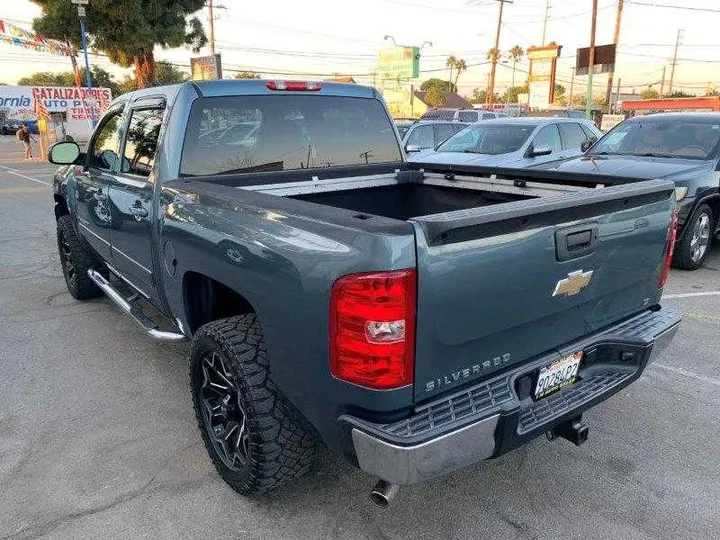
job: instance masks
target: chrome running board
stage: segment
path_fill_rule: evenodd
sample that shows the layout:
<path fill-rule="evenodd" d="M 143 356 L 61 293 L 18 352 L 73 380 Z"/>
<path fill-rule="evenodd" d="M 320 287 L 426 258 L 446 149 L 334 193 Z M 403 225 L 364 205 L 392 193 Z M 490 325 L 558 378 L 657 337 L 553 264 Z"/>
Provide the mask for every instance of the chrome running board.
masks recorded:
<path fill-rule="evenodd" d="M 132 305 L 139 296 L 135 295 L 127 299 L 118 291 L 98 272 L 90 268 L 87 273 L 93 281 L 122 311 L 128 315 L 152 338 L 159 341 L 164 341 L 173 342 L 185 340 L 186 336 L 179 332 L 161 331 L 153 321 L 142 312 L 137 305 Z"/>

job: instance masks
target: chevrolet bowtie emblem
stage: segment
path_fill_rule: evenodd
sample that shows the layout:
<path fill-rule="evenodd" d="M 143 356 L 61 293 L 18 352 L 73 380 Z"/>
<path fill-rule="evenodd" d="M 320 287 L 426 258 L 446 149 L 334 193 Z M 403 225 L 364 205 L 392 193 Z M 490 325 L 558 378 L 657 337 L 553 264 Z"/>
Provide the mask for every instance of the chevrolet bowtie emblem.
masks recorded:
<path fill-rule="evenodd" d="M 583 272 L 583 270 L 579 270 L 574 272 L 569 273 L 567 277 L 558 281 L 556 285 L 552 296 L 573 296 L 579 294 L 590 282 L 594 271 Z"/>

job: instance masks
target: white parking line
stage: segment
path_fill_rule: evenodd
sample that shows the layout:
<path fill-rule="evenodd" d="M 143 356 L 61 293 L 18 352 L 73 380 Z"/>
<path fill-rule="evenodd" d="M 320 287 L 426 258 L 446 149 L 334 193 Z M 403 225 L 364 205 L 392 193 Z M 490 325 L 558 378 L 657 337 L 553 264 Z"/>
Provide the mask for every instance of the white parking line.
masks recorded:
<path fill-rule="evenodd" d="M 711 377 L 695 373 L 691 371 L 679 367 L 666 365 L 661 363 L 656 362 L 651 366 L 656 366 L 665 370 L 681 375 L 700 381 L 708 383 L 712 385 L 720 387 L 720 381 L 716 378 Z"/>
<path fill-rule="evenodd" d="M 22 174 L 16 170 L 6 166 L 0 164 L 0 170 L 4 171 L 8 173 L 28 180 L 48 186 L 52 185 L 51 183 L 44 181 Z"/>
<path fill-rule="evenodd" d="M 663 299 L 674 299 L 695 297 L 716 296 L 720 296 L 720 291 L 706 291 L 708 292 L 685 293 L 681 294 L 677 294 L 663 295 Z"/>

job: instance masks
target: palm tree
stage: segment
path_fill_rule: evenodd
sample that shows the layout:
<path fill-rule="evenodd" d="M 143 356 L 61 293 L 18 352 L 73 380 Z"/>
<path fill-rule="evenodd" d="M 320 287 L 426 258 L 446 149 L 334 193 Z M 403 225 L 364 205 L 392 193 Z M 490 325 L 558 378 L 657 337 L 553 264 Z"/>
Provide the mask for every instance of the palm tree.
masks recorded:
<path fill-rule="evenodd" d="M 450 55 L 447 59 L 446 62 L 446 66 L 449 67 L 450 71 L 449 81 L 452 81 L 453 68 L 455 68 L 457 64 L 457 59 L 454 55 Z"/>
<path fill-rule="evenodd" d="M 515 75 L 516 63 L 521 60 L 525 53 L 522 47 L 518 45 L 516 45 L 511 48 L 509 52 L 511 58 L 513 62 L 512 81 L 512 86 L 515 87 Z"/>
<path fill-rule="evenodd" d="M 495 48 L 490 48 L 492 49 L 489 49 L 486 55 L 486 59 L 490 61 L 495 61 L 495 62 L 499 59 L 500 55 L 500 53 L 499 49 Z"/>
<path fill-rule="evenodd" d="M 456 71 L 455 82 L 455 86 L 457 87 L 458 80 L 460 75 L 465 71 L 467 70 L 467 64 L 465 60 L 463 59 L 458 59 L 455 64 Z"/>

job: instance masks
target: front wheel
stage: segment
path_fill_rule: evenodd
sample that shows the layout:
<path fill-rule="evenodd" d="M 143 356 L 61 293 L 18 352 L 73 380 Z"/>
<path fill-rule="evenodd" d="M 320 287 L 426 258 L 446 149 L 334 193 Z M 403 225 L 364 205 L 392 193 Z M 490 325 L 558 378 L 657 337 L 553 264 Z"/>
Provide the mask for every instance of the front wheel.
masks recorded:
<path fill-rule="evenodd" d="M 98 297 L 103 294 L 99 287 L 91 280 L 87 273 L 89 269 L 96 269 L 101 266 L 94 254 L 85 246 L 75 230 L 71 217 L 64 214 L 57 219 L 57 240 L 61 266 L 68 290 L 73 297 L 79 300 L 83 300 Z"/>
<path fill-rule="evenodd" d="M 708 254 L 713 234 L 715 219 L 712 209 L 707 204 L 700 204 L 691 220 L 686 224 L 683 236 L 676 244 L 672 267 L 688 270 L 694 270 L 700 267 L 703 263 Z"/>
<path fill-rule="evenodd" d="M 262 329 L 256 315 L 250 314 L 223 319 L 203 325 L 193 338 L 190 356 L 190 375 L 193 401 L 197 419 L 207 451 L 220 476 L 235 490 L 244 495 L 251 495 L 269 490 L 305 473 L 312 463 L 316 446 L 315 431 L 285 397 L 269 377 L 269 367 Z"/>

